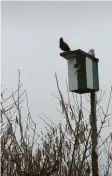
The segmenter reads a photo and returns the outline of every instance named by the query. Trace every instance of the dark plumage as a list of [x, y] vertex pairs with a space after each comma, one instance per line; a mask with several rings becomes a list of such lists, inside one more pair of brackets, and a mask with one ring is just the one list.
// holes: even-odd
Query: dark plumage
[[89, 54], [95, 57], [95, 53], [94, 49], [90, 49], [88, 53]]
[[63, 41], [63, 38], [60, 38], [60, 42], [59, 45], [60, 49], [67, 52], [70, 51], [70, 46], [69, 48], [68, 44]]

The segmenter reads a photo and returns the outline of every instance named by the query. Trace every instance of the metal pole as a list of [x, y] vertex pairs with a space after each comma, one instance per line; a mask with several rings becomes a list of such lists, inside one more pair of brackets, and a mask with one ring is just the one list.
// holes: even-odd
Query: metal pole
[[90, 94], [91, 106], [91, 133], [92, 147], [92, 151], [91, 155], [92, 161], [92, 176], [99, 176], [98, 171], [98, 160], [97, 145], [97, 126], [96, 111], [96, 96], [95, 92], [93, 92]]

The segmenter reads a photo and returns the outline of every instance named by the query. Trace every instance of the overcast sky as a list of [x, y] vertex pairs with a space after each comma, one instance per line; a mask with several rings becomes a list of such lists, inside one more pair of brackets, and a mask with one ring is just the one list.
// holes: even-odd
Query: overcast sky
[[72, 50], [79, 49], [79, 48], [87, 52], [91, 48], [95, 48], [96, 57], [99, 58], [99, 67], [100, 89], [109, 91], [110, 87], [112, 84], [112, 2], [2, 2], [2, 29], [2, 77], [2, 83], [3, 87], [8, 89], [9, 92], [16, 89], [17, 86], [18, 72], [17, 70], [20, 69], [21, 75], [21, 80], [23, 87], [28, 93], [29, 102], [32, 116], [35, 122], [41, 126], [41, 122], [37, 115], [42, 112], [46, 114], [49, 118], [55, 121], [59, 119], [57, 111], [58, 103], [56, 99], [50, 94], [53, 93], [58, 95], [56, 85], [54, 74], [56, 72], [58, 76], [59, 80], [60, 87], [63, 93], [66, 94], [66, 86], [65, 79], [68, 79], [67, 61], [60, 57], [59, 53], [61, 52], [59, 48], [59, 38], [63, 37], [67, 43], [68, 43]]

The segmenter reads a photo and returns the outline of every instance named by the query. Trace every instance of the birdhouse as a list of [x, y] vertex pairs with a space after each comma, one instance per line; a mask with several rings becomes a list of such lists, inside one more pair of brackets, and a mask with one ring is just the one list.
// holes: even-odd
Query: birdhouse
[[75, 92], [81, 94], [85, 93], [89, 93], [93, 91], [99, 91], [99, 84], [98, 67], [98, 63], [99, 59], [98, 59], [94, 56], [90, 55], [90, 54], [83, 51], [79, 49], [77, 50], [66, 52], [60, 53], [60, 56], [64, 57], [68, 62], [68, 73], [69, 87], [69, 91], [71, 92]]

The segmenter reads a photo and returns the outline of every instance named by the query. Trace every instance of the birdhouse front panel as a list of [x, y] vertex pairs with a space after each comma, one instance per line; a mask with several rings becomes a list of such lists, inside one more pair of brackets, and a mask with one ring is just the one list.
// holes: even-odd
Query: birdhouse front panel
[[87, 88], [86, 75], [86, 63], [84, 58], [79, 55], [76, 55], [78, 56], [68, 60], [68, 71], [69, 87], [69, 91], [73, 92], [76, 91], [80, 90], [84, 89], [83, 90]]
[[86, 62], [85, 58], [81, 55], [77, 55], [76, 59], [77, 63], [79, 66], [78, 72], [77, 75], [78, 86], [78, 90], [77, 91], [81, 92], [82, 94], [84, 90], [85, 91], [87, 89], [87, 85], [86, 72]]
[[68, 71], [69, 85], [69, 91], [73, 91], [74, 89], [77, 90], [78, 88], [77, 74], [77, 70], [74, 69], [74, 67], [76, 63], [76, 58], [71, 58], [73, 59], [68, 60]]

